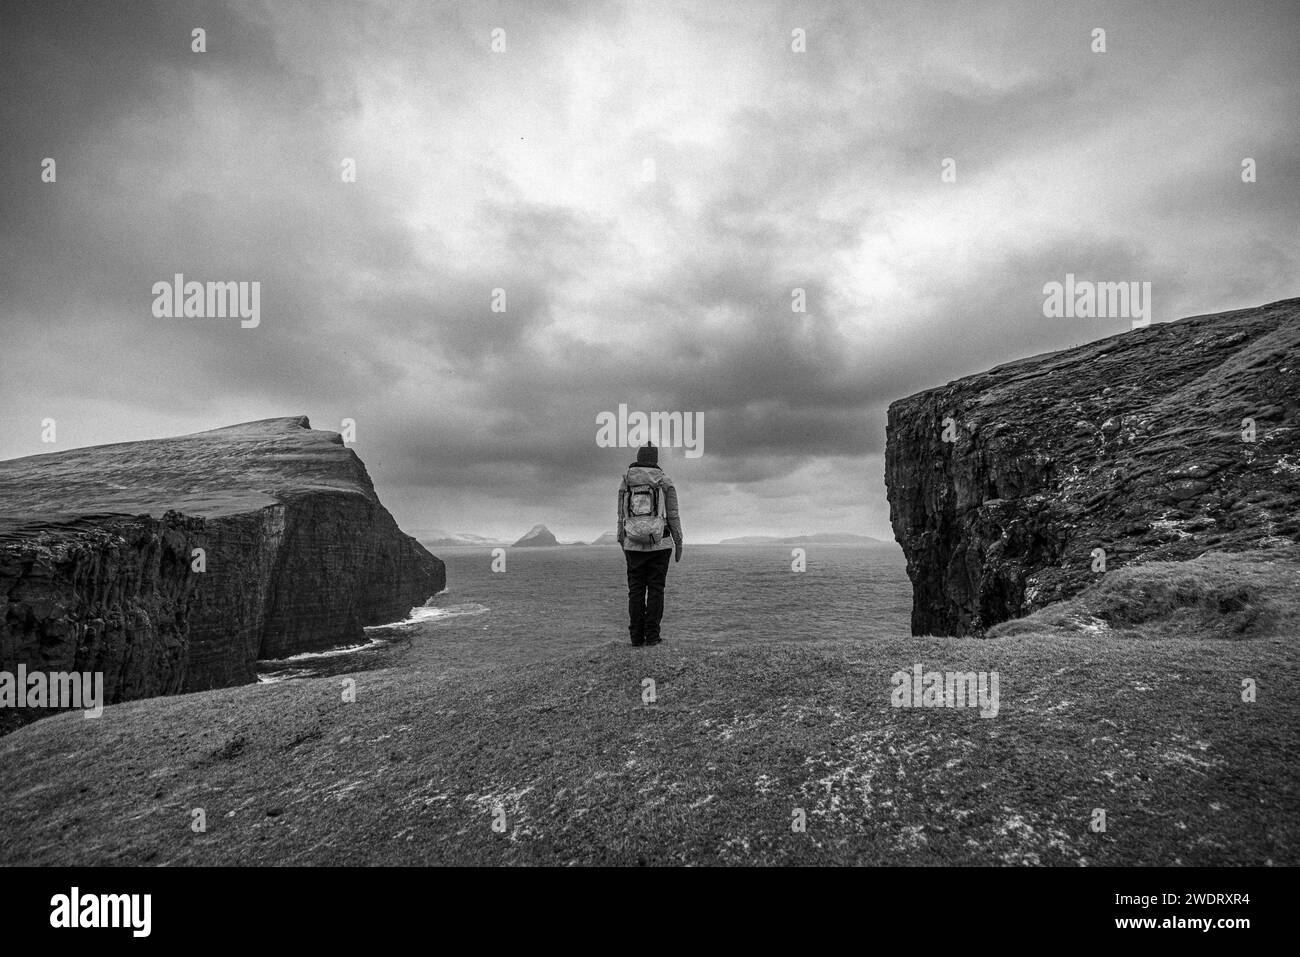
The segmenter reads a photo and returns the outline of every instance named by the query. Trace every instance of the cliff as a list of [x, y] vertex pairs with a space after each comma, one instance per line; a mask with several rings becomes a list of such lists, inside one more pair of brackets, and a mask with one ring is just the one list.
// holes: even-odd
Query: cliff
[[1183, 561], [1211, 551], [1286, 550], [1300, 539], [1300, 298], [1251, 309], [1194, 317], [1132, 331], [1065, 351], [1017, 361], [894, 402], [889, 408], [885, 475], [894, 533], [905, 553], [913, 591], [913, 634], [966, 635], [1076, 595], [1103, 574], [1094, 568], [1103, 551], [1106, 570], [1149, 561]]
[[[363, 641], [362, 626], [397, 620], [445, 586], [444, 564], [400, 530], [377, 496], [363, 464], [335, 432], [312, 431], [305, 416], [260, 421], [181, 437], [80, 449], [0, 462], [0, 595], [6, 603], [0, 626], [0, 669], [104, 671], [107, 702], [252, 682], [255, 661]], [[194, 569], [195, 549], [204, 549], [205, 570]]]

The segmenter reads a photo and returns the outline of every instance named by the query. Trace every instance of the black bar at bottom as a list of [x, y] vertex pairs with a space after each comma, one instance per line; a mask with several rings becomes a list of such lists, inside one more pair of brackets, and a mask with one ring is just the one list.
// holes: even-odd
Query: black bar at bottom
[[[298, 946], [373, 943], [388, 936], [432, 934], [449, 946], [455, 938], [487, 942], [510, 938], [623, 942], [634, 948], [660, 945], [696, 926], [701, 936], [731, 942], [765, 936], [783, 926], [814, 941], [846, 933], [866, 944], [896, 937], [941, 948], [1051, 938], [1147, 943], [1199, 939], [1229, 946], [1283, 934], [1289, 922], [1282, 916], [1293, 875], [1288, 869], [1146, 868], [1124, 869], [679, 869], [625, 869], [611, 874], [598, 869], [475, 869], [185, 868], [177, 869], [11, 868], [0, 871], [6, 943], [58, 941], [136, 947], [195, 942], [213, 946], [288, 939]], [[115, 923], [117, 927], [85, 927], [84, 923]]]

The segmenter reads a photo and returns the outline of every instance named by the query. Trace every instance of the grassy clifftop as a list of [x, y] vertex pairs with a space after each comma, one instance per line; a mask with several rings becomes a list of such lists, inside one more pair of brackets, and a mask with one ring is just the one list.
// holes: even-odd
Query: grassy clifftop
[[[357, 674], [355, 703], [343, 702], [340, 677], [224, 690], [115, 705], [98, 722], [65, 713], [0, 739], [0, 864], [850, 863], [867, 864], [1300, 864], [1300, 772], [1294, 754], [1300, 717], [1292, 696], [1297, 685], [1295, 593], [1263, 588], [1269, 607], [1232, 641], [1124, 622], [1090, 630], [1055, 621], [992, 639], [905, 638], [867, 643], [845, 639], [710, 653], [681, 642], [647, 650], [612, 644], [541, 666]], [[981, 718], [973, 708], [892, 708], [890, 675], [919, 663], [927, 670], [998, 671], [1001, 704], [996, 718]], [[1242, 576], [1295, 576], [1294, 567], [1236, 555]], [[195, 807], [206, 811], [206, 833], [191, 830]], [[1257, 681], [1257, 701], [1241, 700], [1246, 677]], [[1173, 600], [1159, 618], [1173, 621], [1186, 605]], [[1096, 808], [1106, 811], [1105, 833], [1090, 829]], [[806, 816], [806, 833], [791, 830], [797, 808]], [[654, 679], [655, 701], [645, 703], [646, 679]]]

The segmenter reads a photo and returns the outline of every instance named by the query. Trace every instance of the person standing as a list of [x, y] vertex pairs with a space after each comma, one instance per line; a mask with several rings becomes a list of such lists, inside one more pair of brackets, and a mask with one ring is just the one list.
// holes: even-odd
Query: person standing
[[645, 447], [638, 448], [636, 461], [629, 466], [619, 487], [617, 537], [626, 559], [629, 600], [629, 634], [633, 646], [660, 644], [665, 589], [670, 553], [680, 562], [683, 544], [676, 489], [671, 480], [658, 466], [658, 448], [648, 441]]

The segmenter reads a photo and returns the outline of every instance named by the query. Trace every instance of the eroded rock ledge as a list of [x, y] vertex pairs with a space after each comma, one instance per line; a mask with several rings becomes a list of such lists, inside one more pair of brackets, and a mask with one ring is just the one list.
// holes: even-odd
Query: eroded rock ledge
[[[1210, 550], [1290, 548], [1300, 537], [1300, 298], [1251, 309], [1194, 317], [1137, 330], [1064, 351], [1017, 361], [894, 402], [889, 408], [885, 474], [894, 532], [905, 553], [913, 589], [912, 633], [962, 636], [1072, 596], [1096, 579], [1094, 549], [1104, 549], [1107, 569], [1148, 560], [1187, 560]], [[943, 442], [945, 419], [954, 423], [956, 442]], [[1244, 439], [1245, 419], [1254, 420], [1254, 442]]]
[[[255, 660], [361, 642], [363, 626], [397, 620], [445, 586], [444, 564], [401, 530], [379, 500], [363, 464], [337, 433], [312, 430], [305, 416], [264, 420], [182, 437], [87, 448], [0, 462], [0, 595], [6, 604], [0, 626], [0, 670], [13, 671], [19, 663], [46, 671], [104, 671], [107, 702], [252, 682]], [[206, 552], [206, 572], [192, 570], [193, 549]]]

